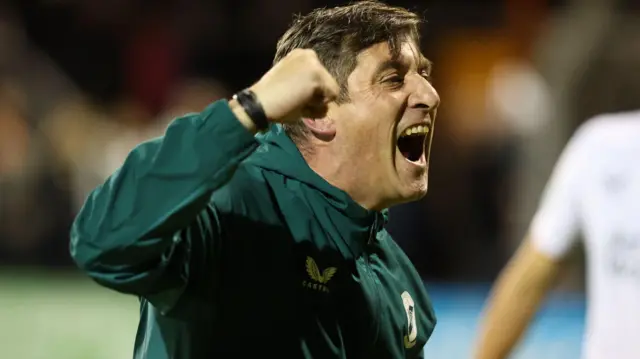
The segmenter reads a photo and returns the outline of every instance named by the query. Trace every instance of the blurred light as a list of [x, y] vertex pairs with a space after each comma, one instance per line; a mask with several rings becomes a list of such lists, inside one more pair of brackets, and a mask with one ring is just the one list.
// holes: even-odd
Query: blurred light
[[517, 134], [528, 135], [538, 130], [549, 120], [552, 108], [552, 102], [548, 86], [540, 74], [528, 63], [521, 61], [503, 61], [493, 68], [489, 82], [488, 97], [488, 108], [506, 122]]

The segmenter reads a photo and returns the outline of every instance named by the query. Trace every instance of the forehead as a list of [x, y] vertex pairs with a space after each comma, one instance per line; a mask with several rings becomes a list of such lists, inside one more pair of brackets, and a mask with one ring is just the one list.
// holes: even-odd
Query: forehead
[[430, 69], [431, 64], [421, 52], [419, 48], [415, 42], [407, 40], [401, 43], [398, 56], [394, 58], [389, 46], [386, 42], [376, 44], [362, 51], [357, 57], [357, 65], [355, 70], [363, 75], [367, 73], [372, 75], [386, 67], [390, 68], [397, 67], [402, 67], [408, 69]]

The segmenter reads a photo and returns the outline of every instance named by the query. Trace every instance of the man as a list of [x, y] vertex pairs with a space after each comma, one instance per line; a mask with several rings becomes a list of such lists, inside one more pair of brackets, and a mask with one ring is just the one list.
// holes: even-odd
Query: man
[[[383, 228], [389, 206], [421, 198], [426, 194], [429, 152], [439, 97], [428, 80], [430, 65], [419, 51], [419, 18], [409, 11], [366, 0], [344, 7], [317, 10], [297, 19], [278, 43], [274, 66], [247, 91], [240, 91], [232, 100], [215, 102], [200, 113], [179, 118], [170, 125], [164, 137], [140, 145], [132, 151], [121, 168], [91, 193], [72, 227], [71, 252], [77, 264], [101, 285], [140, 297], [141, 317], [135, 347], [135, 358], [228, 358], [276, 356], [282, 358], [418, 358], [436, 323], [432, 305], [412, 264]], [[259, 129], [266, 133], [253, 137]], [[267, 121], [275, 123], [269, 131]]]
[[600, 116], [585, 123], [573, 136], [559, 160], [548, 184], [539, 208], [532, 222], [528, 237], [498, 280], [488, 303], [475, 359], [505, 359], [516, 345], [563, 265], [562, 261], [573, 247], [578, 231], [582, 233], [587, 259], [588, 299], [587, 322], [582, 355], [586, 359], [635, 359], [640, 357], [640, 304], [640, 192], [640, 111]]

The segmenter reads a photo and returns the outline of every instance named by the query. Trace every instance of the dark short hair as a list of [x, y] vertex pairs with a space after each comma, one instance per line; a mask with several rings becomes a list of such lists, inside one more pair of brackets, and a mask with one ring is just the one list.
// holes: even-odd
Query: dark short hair
[[[341, 88], [338, 103], [349, 102], [347, 84], [347, 79], [356, 66], [357, 55], [364, 50], [378, 43], [387, 42], [392, 56], [398, 56], [402, 42], [408, 37], [418, 43], [422, 18], [415, 13], [403, 8], [391, 6], [378, 1], [357, 1], [348, 5], [331, 8], [322, 8], [316, 9], [306, 15], [296, 16], [289, 28], [278, 41], [274, 60], [275, 64], [296, 48], [313, 49], [321, 62], [335, 78]], [[284, 126], [285, 130], [293, 140], [297, 142], [307, 136], [307, 128], [300, 122]]]

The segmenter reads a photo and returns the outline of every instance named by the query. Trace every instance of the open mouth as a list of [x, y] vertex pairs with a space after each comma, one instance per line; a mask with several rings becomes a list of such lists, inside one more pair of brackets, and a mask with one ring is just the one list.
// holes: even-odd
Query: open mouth
[[423, 155], [426, 138], [430, 130], [429, 126], [422, 124], [411, 126], [403, 131], [397, 141], [397, 146], [401, 154], [407, 159], [412, 162], [418, 162]]

